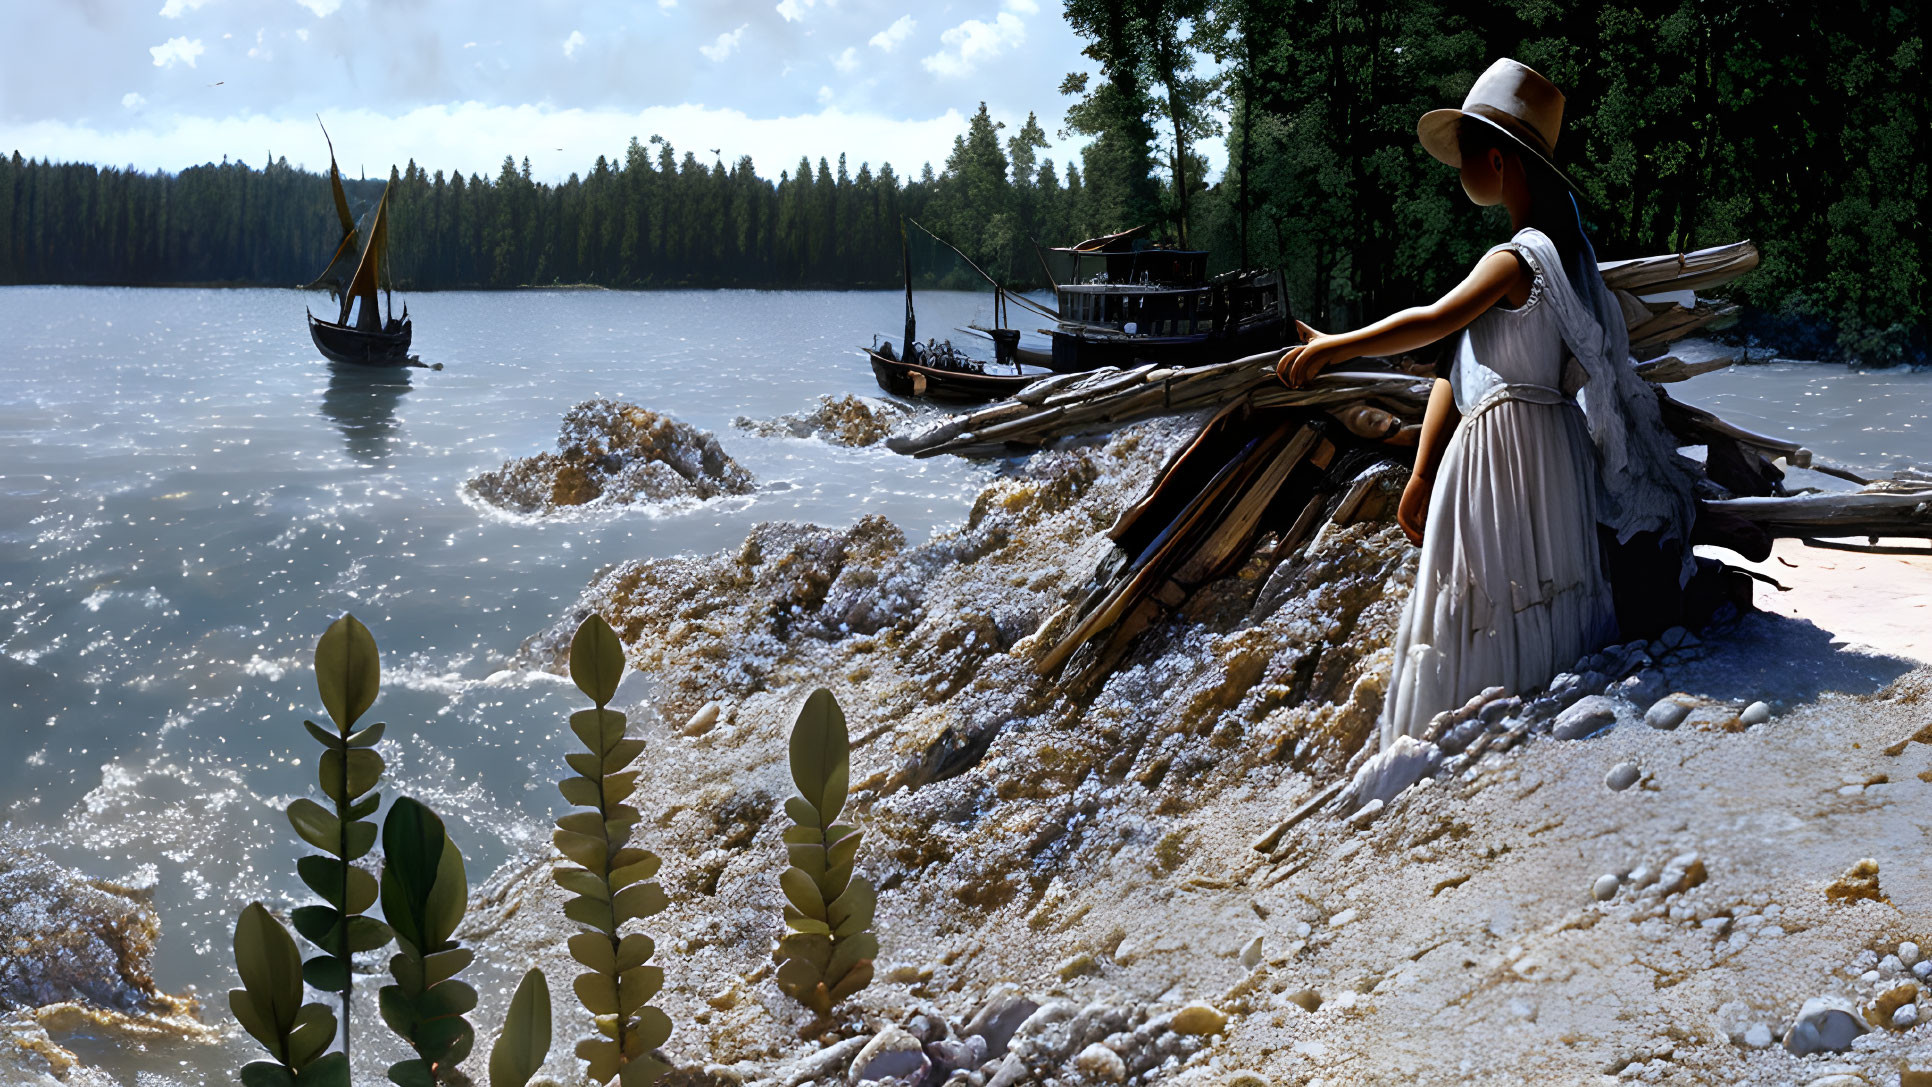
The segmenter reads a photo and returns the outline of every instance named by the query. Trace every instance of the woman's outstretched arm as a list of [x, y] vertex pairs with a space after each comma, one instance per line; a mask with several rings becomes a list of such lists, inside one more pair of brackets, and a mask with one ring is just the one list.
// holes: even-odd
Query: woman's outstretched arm
[[1347, 333], [1323, 334], [1297, 322], [1305, 343], [1287, 349], [1277, 364], [1276, 374], [1292, 388], [1304, 385], [1323, 369], [1363, 355], [1390, 356], [1415, 350], [1460, 330], [1509, 295], [1513, 288], [1529, 284], [1530, 271], [1513, 252], [1501, 251], [1485, 257], [1461, 283], [1433, 303], [1400, 311], [1362, 328]]

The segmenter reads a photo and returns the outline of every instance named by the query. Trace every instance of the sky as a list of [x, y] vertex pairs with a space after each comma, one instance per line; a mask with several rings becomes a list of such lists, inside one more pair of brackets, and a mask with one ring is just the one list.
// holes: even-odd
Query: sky
[[750, 154], [761, 176], [794, 168], [801, 155], [892, 165], [903, 176], [942, 162], [982, 99], [1010, 134], [1035, 110], [1059, 160], [1078, 158], [1079, 137], [1059, 138], [1067, 101], [1057, 87], [1068, 72], [1096, 70], [1062, 17], [1059, 0], [651, 0], [590, 4], [543, 0], [5, 0], [0, 3], [0, 153], [167, 171], [230, 157], [259, 167], [269, 153], [310, 169], [326, 169], [328, 152], [315, 118], [326, 121], [345, 175], [381, 176], [412, 158], [427, 169], [494, 175], [507, 155], [529, 159], [534, 177], [552, 182], [588, 169], [599, 154], [620, 158], [630, 139], [660, 135], [706, 162]]

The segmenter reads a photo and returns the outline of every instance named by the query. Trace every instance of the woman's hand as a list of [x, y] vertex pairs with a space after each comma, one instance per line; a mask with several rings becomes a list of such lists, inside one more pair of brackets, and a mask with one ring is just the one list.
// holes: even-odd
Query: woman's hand
[[1432, 482], [1413, 472], [1400, 498], [1396, 512], [1396, 522], [1413, 545], [1421, 546], [1429, 507]]
[[1324, 368], [1356, 357], [1356, 353], [1340, 342], [1340, 337], [1319, 332], [1297, 320], [1296, 327], [1302, 344], [1286, 350], [1278, 361], [1276, 368], [1277, 377], [1292, 389], [1304, 386]]

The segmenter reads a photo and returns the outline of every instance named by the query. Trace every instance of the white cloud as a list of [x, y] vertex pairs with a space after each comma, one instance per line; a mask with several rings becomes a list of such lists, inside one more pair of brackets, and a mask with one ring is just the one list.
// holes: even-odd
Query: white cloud
[[162, 17], [171, 19], [179, 18], [186, 13], [197, 9], [205, 5], [210, 0], [166, 0], [159, 13]]
[[309, 39], [309, 32], [307, 28], [299, 28], [295, 31], [298, 40], [305, 42]]
[[121, 102], [124, 108], [135, 110], [142, 108], [146, 103], [146, 98], [137, 92], [129, 92], [122, 97]]
[[579, 30], [573, 30], [564, 41], [562, 45], [562, 51], [566, 58], [571, 58], [576, 50], [587, 42], [586, 37]]
[[295, 0], [299, 4], [308, 9], [318, 18], [325, 18], [340, 9], [342, 0]]
[[900, 17], [888, 27], [870, 38], [868, 44], [889, 53], [893, 51], [901, 44], [907, 40], [917, 25], [912, 16], [908, 14]]
[[189, 39], [185, 37], [174, 37], [160, 45], [150, 47], [149, 51], [153, 57], [153, 64], [158, 67], [169, 67], [178, 62], [183, 63], [192, 68], [196, 66], [196, 58], [206, 52], [200, 39]]
[[712, 45], [700, 46], [699, 51], [708, 59], [714, 62], [721, 62], [737, 50], [748, 24], [743, 24], [729, 32], [720, 33]]
[[667, 11], [677, 6], [678, 0], [657, 0], [657, 6], [662, 11]]
[[1032, 15], [1039, 13], [1039, 6], [1036, 0], [1004, 0], [1002, 5], [1003, 9], [1021, 15]]
[[822, 105], [829, 104], [834, 97], [834, 93], [828, 85], [821, 85], [817, 93], [817, 100]]
[[[816, 6], [817, 0], [782, 0], [774, 8], [788, 23], [802, 20], [806, 11]], [[826, 0], [826, 7], [836, 6], [836, 0]]]
[[923, 58], [922, 63], [926, 70], [942, 77], [958, 77], [972, 72], [980, 61], [995, 57], [1005, 50], [1022, 44], [1026, 38], [1024, 22], [1012, 12], [1002, 11], [991, 24], [980, 20], [969, 20], [943, 32], [941, 36], [942, 51]]
[[832, 62], [840, 73], [851, 73], [859, 67], [859, 61], [854, 47], [848, 47], [832, 58]]

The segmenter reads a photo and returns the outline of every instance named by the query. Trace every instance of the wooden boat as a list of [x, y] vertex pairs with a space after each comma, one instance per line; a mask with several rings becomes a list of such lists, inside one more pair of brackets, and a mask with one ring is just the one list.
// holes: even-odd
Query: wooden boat
[[1042, 330], [1052, 337], [1051, 369], [1061, 372], [1081, 372], [1104, 366], [1128, 367], [1144, 361], [1163, 366], [1198, 366], [1292, 345], [1294, 324], [1281, 272], [1271, 269], [1231, 272], [1210, 278], [1206, 274], [1208, 252], [1147, 245], [1137, 237], [1142, 227], [1046, 251], [1072, 261], [1070, 281], [1056, 284], [1058, 310], [1056, 327]]
[[[421, 365], [410, 353], [412, 328], [406, 305], [401, 319], [393, 314], [393, 291], [386, 286], [387, 240], [386, 212], [387, 186], [377, 205], [366, 238], [346, 286], [338, 274], [346, 265], [345, 257], [355, 250], [360, 231], [351, 215], [330, 142], [333, 200], [344, 234], [332, 259], [311, 287], [328, 286], [341, 305], [336, 321], [323, 320], [308, 311], [307, 322], [313, 343], [324, 357], [335, 363], [375, 366]], [[377, 298], [379, 287], [389, 303], [386, 318]]]
[[1011, 397], [1030, 384], [1052, 375], [1052, 371], [1014, 359], [1015, 373], [989, 372], [990, 364], [963, 354], [949, 342], [910, 345], [911, 360], [895, 354], [890, 342], [865, 349], [880, 388], [896, 396], [974, 403]]
[[905, 269], [905, 325], [901, 351], [896, 353], [890, 340], [881, 344], [876, 336], [871, 347], [864, 348], [879, 387], [891, 395], [963, 403], [977, 403], [1011, 397], [1027, 386], [1054, 373], [1044, 365], [1050, 354], [1019, 346], [1020, 331], [1006, 326], [1008, 292], [961, 253], [959, 257], [994, 286], [994, 327], [965, 330], [992, 339], [994, 357], [990, 362], [968, 354], [948, 340], [917, 341], [909, 252], [902, 223], [902, 259]]

